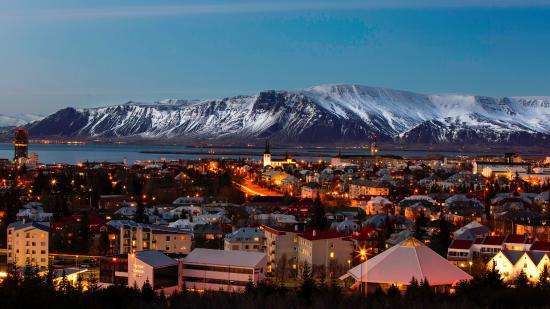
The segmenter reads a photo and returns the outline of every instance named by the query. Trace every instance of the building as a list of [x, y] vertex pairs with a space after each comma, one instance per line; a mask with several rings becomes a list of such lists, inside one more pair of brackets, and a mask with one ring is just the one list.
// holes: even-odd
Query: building
[[296, 264], [298, 237], [297, 239], [298, 232], [294, 229], [286, 229], [278, 227], [271, 227], [263, 224], [260, 229], [263, 230], [265, 237], [265, 243], [267, 258], [267, 268], [268, 272], [275, 270], [277, 266], [284, 262], [287, 266]]
[[334, 231], [320, 231], [312, 230], [298, 235], [298, 249], [297, 260], [300, 266], [306, 264], [313, 268], [317, 268], [321, 267], [325, 269], [329, 269], [329, 267], [341, 265], [348, 265], [348, 261], [352, 256], [354, 249], [353, 241], [346, 235], [342, 233]]
[[184, 259], [180, 260], [180, 286], [193, 290], [234, 291], [243, 291], [249, 282], [255, 284], [264, 280], [266, 271], [267, 259], [265, 253], [255, 252], [217, 250], [200, 248], [196, 248], [188, 255]]
[[496, 254], [487, 264], [487, 268], [490, 269], [495, 268], [502, 276], [503, 280], [508, 281], [512, 280], [518, 276], [522, 272], [524, 272], [528, 279], [533, 283], [537, 282], [544, 267], [550, 267], [550, 259], [547, 252], [533, 251], [503, 250]]
[[297, 162], [287, 153], [284, 159], [280, 160], [273, 159], [271, 154], [269, 141], [267, 139], [266, 142], [265, 149], [264, 151], [262, 163], [264, 167], [284, 167], [286, 166], [295, 167], [297, 166]]
[[354, 287], [358, 287], [362, 284], [367, 284], [366, 291], [373, 291], [378, 287], [386, 290], [392, 285], [396, 285], [402, 292], [408, 286], [413, 278], [419, 281], [426, 279], [430, 285], [440, 291], [444, 291], [464, 280], [470, 280], [472, 277], [439, 255], [421, 242], [411, 237], [394, 246], [353, 268], [339, 279], [344, 280], [349, 278], [355, 281]]
[[224, 241], [224, 250], [252, 251], [263, 252], [265, 248], [265, 238], [264, 234], [262, 230], [256, 227], [243, 227], [231, 233], [226, 235]]
[[452, 263], [462, 268], [466, 267], [472, 260], [472, 252], [471, 248], [474, 241], [466, 239], [454, 239], [451, 243], [448, 249], [447, 255], [447, 259]]
[[304, 199], [315, 199], [320, 193], [320, 188], [321, 188], [319, 184], [314, 182], [311, 182], [301, 187], [301, 198]]
[[192, 241], [192, 234], [187, 232], [176, 229], [163, 226], [137, 223], [129, 220], [113, 220], [108, 222], [104, 228], [108, 232], [109, 246], [109, 252], [111, 255], [126, 254], [138, 251], [151, 250], [159, 250], [166, 253], [181, 254], [186, 254], [191, 251]]
[[178, 262], [159, 251], [155, 250], [149, 250], [145, 251], [139, 251], [128, 255], [128, 287], [136, 287], [141, 289], [147, 281], [155, 291], [162, 291], [166, 294], [169, 295], [178, 289], [179, 280], [178, 277]]
[[23, 267], [27, 265], [31, 265], [43, 268], [48, 268], [49, 240], [49, 225], [35, 222], [22, 223], [24, 222], [14, 222], [16, 223], [9, 224], [7, 230], [7, 252], [8, 250], [7, 262], [16, 266], [17, 267]]
[[357, 198], [361, 196], [385, 196], [389, 195], [389, 188], [372, 183], [364, 181], [359, 180], [354, 182], [349, 185], [349, 197], [353, 199]]
[[472, 161], [473, 171], [472, 169], [473, 174], [480, 174], [487, 178], [494, 177], [492, 176], [498, 177], [502, 176], [511, 179], [518, 173], [528, 173], [531, 167], [529, 163], [502, 162], [482, 161]]
[[28, 156], [28, 133], [26, 129], [22, 128], [16, 128], [14, 134], [14, 141], [13, 139], [14, 147], [14, 161], [18, 164], [24, 164]]

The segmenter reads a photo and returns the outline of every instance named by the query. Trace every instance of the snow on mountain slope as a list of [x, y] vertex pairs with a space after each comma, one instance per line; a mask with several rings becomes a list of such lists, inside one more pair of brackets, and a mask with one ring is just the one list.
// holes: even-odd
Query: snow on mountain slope
[[0, 114], [0, 127], [17, 126], [22, 126], [29, 123], [43, 119], [45, 117], [41, 116], [32, 114], [26, 114], [6, 115]]
[[296, 91], [264, 91], [252, 96], [242, 96], [213, 100], [164, 100], [153, 103], [143, 103], [129, 102], [123, 105], [85, 109], [65, 109], [28, 126], [32, 135], [39, 136], [103, 137], [114, 138], [130, 137], [196, 139], [232, 139], [241, 141], [267, 138], [287, 142], [295, 141], [316, 143], [346, 141], [370, 141], [375, 134], [381, 141], [402, 141], [408, 143], [455, 143], [459, 142], [478, 143], [505, 143], [521, 137], [530, 144], [546, 143], [550, 134], [550, 97], [509, 97], [500, 98], [454, 94], [439, 94], [427, 95], [404, 91], [356, 85], [322, 85]]

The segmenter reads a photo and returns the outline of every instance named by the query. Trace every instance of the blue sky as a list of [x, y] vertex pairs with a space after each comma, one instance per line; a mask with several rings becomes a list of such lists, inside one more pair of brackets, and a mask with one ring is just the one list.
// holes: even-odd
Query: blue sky
[[115, 104], [130, 100], [151, 101], [166, 98], [211, 98], [253, 93], [265, 89], [297, 89], [325, 83], [354, 83], [431, 93], [438, 92], [456, 92], [489, 95], [550, 95], [550, 1], [472, 1], [313, 1], [162, 1], [122, 0], [66, 1], [28, 0], [0, 1], [0, 114], [33, 113], [47, 114], [65, 106], [88, 107]]

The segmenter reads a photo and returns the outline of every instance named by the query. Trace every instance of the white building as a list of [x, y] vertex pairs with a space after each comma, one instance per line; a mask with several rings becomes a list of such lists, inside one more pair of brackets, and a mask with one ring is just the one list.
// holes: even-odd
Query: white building
[[265, 253], [240, 251], [231, 251], [196, 248], [186, 257], [180, 261], [180, 270], [181, 286], [185, 285], [187, 289], [197, 290], [230, 291], [243, 291], [249, 282], [256, 284], [264, 279], [266, 270], [267, 260]]
[[108, 222], [106, 226], [110, 245], [110, 254], [123, 254], [146, 250], [159, 250], [167, 253], [182, 254], [186, 254], [191, 251], [192, 241], [192, 234], [181, 230], [164, 226], [137, 223], [129, 220], [113, 220]]
[[128, 286], [141, 289], [147, 281], [155, 291], [162, 291], [166, 294], [169, 295], [176, 291], [179, 283], [178, 274], [178, 262], [159, 251], [147, 250], [149, 251], [139, 251], [128, 255]]
[[7, 258], [7, 262], [16, 266], [17, 267], [23, 267], [27, 265], [38, 266], [36, 267], [44, 268], [48, 267], [49, 241], [49, 226], [45, 224], [34, 222], [22, 223], [24, 222], [16, 222], [9, 225], [7, 229], [7, 249], [8, 253]]
[[254, 227], [243, 227], [225, 236], [224, 245], [225, 250], [252, 251], [260, 252], [264, 250], [265, 237], [263, 232], [261, 229]]

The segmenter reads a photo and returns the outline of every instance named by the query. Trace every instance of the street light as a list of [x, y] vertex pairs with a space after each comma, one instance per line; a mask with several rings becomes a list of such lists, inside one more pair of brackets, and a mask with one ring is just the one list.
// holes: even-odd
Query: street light
[[364, 294], [363, 272], [363, 265], [365, 261], [366, 263], [367, 257], [367, 252], [365, 248], [360, 248], [358, 252], [358, 256], [359, 256], [361, 262], [361, 266], [360, 283], [360, 290], [361, 294]]

